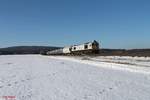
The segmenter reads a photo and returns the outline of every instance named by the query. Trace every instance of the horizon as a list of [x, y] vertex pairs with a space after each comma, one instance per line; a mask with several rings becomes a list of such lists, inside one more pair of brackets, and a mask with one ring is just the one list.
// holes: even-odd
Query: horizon
[[[10, 48], [17, 47], [60, 47], [60, 48], [65, 46], [57, 46], [43, 45], [17, 45], [19, 46], [15, 45], [17, 46], [12, 46], [4, 47], [0, 47], [0, 49]], [[150, 48], [127, 48], [129, 49], [121, 48], [99, 48], [102, 49], [110, 49], [114, 50], [112, 49], [121, 50], [135, 50], [133, 49], [137, 50], [135, 49], [139, 50], [141, 49], [148, 50], [150, 49]]]
[[150, 6], [149, 7], [150, 1], [144, 0], [127, 0], [123, 1], [119, 0], [107, 0], [109, 1], [101, 0], [62, 0], [18, 0], [14, 0], [12, 1], [8, 0], [0, 1], [0, 28], [1, 26], [0, 33], [0, 48], [10, 47], [15, 46], [53, 46], [60, 47], [73, 45], [77, 44], [81, 44], [93, 40], [97, 40], [100, 44], [102, 48], [121, 49], [139, 49], [150, 48], [150, 31], [149, 27], [150, 19], [150, 12], [149, 14]]

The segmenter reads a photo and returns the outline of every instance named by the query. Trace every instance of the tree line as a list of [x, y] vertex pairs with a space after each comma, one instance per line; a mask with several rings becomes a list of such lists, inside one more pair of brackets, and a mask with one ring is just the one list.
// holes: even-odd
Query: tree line
[[[60, 49], [61, 47], [44, 46], [43, 46], [16, 46], [12, 47], [2, 48], [0, 50], [0, 55], [9, 55], [13, 54], [11, 55], [18, 54], [41, 54], [39, 53], [44, 54], [48, 51], [54, 50], [56, 49]], [[132, 49], [128, 50], [124, 49], [100, 49], [98, 54], [95, 55], [100, 56], [142, 56], [146, 57], [149, 56], [150, 58], [150, 49]]]

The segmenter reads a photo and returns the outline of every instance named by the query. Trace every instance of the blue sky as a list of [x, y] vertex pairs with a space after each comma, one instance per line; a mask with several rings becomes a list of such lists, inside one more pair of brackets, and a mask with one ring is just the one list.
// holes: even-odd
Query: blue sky
[[58, 46], [62, 46], [87, 42], [95, 39], [100, 42], [103, 48], [127, 48], [125, 49], [134, 48], [150, 48], [150, 0], [0, 0], [0, 47], [14, 46], [21, 45], [43, 45]]

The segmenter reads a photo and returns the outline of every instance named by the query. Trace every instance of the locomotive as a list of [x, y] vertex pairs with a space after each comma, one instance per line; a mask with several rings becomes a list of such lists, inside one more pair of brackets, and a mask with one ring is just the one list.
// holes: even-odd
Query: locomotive
[[51, 51], [49, 51], [45, 54], [50, 55], [78, 55], [90, 53], [98, 53], [99, 51], [99, 44], [95, 39], [94, 41], [85, 43], [83, 44], [70, 46], [55, 50]]

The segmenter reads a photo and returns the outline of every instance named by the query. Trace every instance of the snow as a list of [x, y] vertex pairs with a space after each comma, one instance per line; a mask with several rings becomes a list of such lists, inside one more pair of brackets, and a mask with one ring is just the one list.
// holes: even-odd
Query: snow
[[[120, 70], [133, 72], [146, 74], [150, 74], [150, 67], [149, 60], [150, 58], [148, 57], [145, 58], [141, 57], [135, 59], [134, 57], [126, 57], [110, 56], [102, 57], [104, 56], [92, 57], [87, 56], [83, 57], [78, 56], [74, 57], [67, 57], [65, 56], [61, 57], [63, 56], [58, 57], [58, 56], [56, 57], [52, 56], [51, 58], [55, 59], [66, 60], [72, 61], [76, 62], [90, 65], [100, 67], [116, 70]], [[137, 59], [139, 60], [136, 60]]]
[[150, 57], [131, 57], [125, 56], [127, 57], [123, 56], [125, 57], [117, 56], [101, 56], [93, 58], [98, 60], [112, 62], [118, 63], [122, 63], [134, 65], [138, 65], [142, 67], [143, 66], [150, 67]]
[[[134, 62], [136, 65], [119, 64], [111, 62], [111, 63], [106, 61], [105, 57], [96, 57], [88, 59], [57, 56], [57, 57], [52, 56], [30, 55], [9, 55], [7, 56], [0, 56], [0, 96], [15, 96], [17, 100], [150, 100], [150, 78], [149, 61], [148, 63], [149, 58], [140, 58], [136, 57]], [[130, 63], [131, 59], [128, 56], [125, 61]], [[136, 64], [137, 59], [144, 61]], [[113, 56], [112, 59], [110, 60], [114, 60]], [[119, 58], [118, 56], [114, 58]], [[142, 63], [142, 67], [140, 66]], [[119, 59], [115, 60], [116, 61]]]

